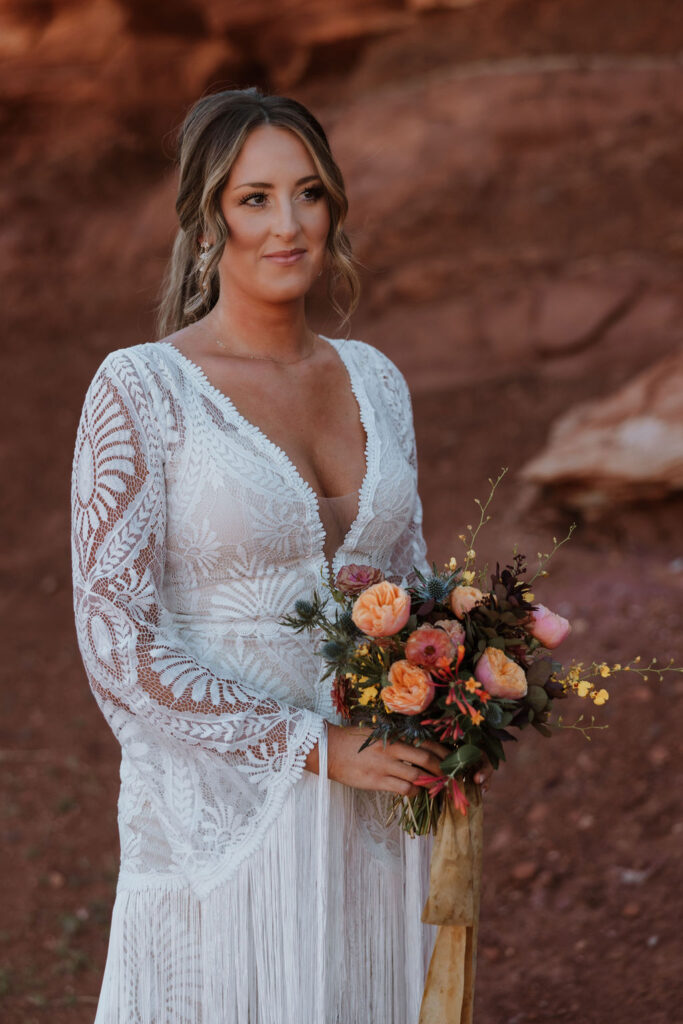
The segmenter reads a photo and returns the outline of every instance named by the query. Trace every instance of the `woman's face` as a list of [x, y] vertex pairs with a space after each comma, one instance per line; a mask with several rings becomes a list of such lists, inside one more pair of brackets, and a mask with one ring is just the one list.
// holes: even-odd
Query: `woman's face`
[[287, 302], [305, 295], [322, 269], [330, 220], [329, 208], [322, 183], [308, 150], [295, 134], [287, 129], [270, 125], [261, 125], [250, 132], [234, 165], [221, 195], [220, 206], [230, 232], [220, 263], [221, 294], [229, 294], [238, 290], [265, 301]]

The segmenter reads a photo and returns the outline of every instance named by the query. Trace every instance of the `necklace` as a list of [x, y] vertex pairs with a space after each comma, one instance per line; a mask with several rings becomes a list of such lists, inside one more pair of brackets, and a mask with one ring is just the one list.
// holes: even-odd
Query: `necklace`
[[[230, 353], [233, 357], [240, 358], [245, 358], [255, 360], [271, 361], [280, 365], [291, 365], [308, 359], [312, 354], [315, 348], [315, 336], [314, 336], [310, 350], [305, 356], [292, 360], [278, 360], [268, 356], [260, 356], [238, 353]], [[228, 347], [218, 338], [215, 338], [215, 341], [218, 346], [226, 351], [229, 351]]]

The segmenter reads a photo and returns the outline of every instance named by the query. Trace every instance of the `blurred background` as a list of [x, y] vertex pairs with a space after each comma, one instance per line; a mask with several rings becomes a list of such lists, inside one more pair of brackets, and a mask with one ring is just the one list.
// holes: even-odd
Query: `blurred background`
[[[508, 561], [516, 542], [532, 563], [576, 522], [576, 535], [557, 554], [537, 597], [574, 621], [566, 656], [624, 661], [636, 654], [683, 663], [683, 293], [683, 18], [673, 0], [234, 0], [0, 0], [2, 365], [2, 601], [0, 1017], [8, 1023], [92, 1021], [101, 979], [118, 861], [116, 815], [119, 751], [88, 689], [76, 643], [71, 604], [68, 491], [76, 427], [87, 384], [107, 351], [154, 339], [153, 309], [174, 229], [173, 136], [189, 105], [206, 90], [253, 85], [303, 100], [323, 123], [346, 179], [351, 207], [348, 229], [363, 269], [364, 297], [350, 333], [383, 349], [404, 372], [412, 389], [428, 552], [438, 563], [462, 554], [461, 534], [503, 465], [508, 467], [479, 546], [480, 561]], [[486, 800], [486, 843], [476, 1011], [480, 1023], [672, 1024], [682, 1019], [681, 875], [683, 824], [678, 738], [683, 724], [683, 676], [669, 673], [661, 681], [623, 675], [610, 681], [610, 702], [594, 710], [604, 728], [587, 739], [569, 730], [548, 741], [534, 734], [512, 749]], [[311, 324], [328, 335], [337, 331], [321, 293], [311, 300]]]

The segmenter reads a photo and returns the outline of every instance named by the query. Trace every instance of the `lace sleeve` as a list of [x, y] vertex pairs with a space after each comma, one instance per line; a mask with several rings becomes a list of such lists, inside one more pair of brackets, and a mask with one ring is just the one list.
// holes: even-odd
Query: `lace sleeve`
[[[216, 855], [216, 815], [226, 822], [221, 852], [246, 853], [259, 830], [282, 804], [287, 790], [302, 772], [305, 758], [320, 736], [325, 723], [321, 716], [251, 691], [237, 681], [213, 675], [181, 642], [163, 599], [166, 521], [166, 492], [162, 437], [143, 383], [123, 349], [105, 358], [88, 388], [78, 428], [72, 474], [72, 559], [75, 621], [79, 647], [92, 690], [126, 756], [151, 795], [175, 845], [211, 856]], [[178, 775], [186, 774], [194, 793], [180, 805], [177, 789]], [[212, 841], [202, 829], [207, 814], [212, 818]]]
[[387, 397], [399, 445], [413, 472], [413, 502], [412, 511], [409, 521], [396, 542], [392, 553], [389, 572], [406, 577], [416, 567], [423, 572], [428, 572], [430, 567], [427, 557], [427, 549], [422, 527], [423, 509], [418, 489], [418, 468], [417, 451], [411, 395], [406, 379], [399, 369], [385, 354], [381, 353], [382, 359], [382, 373], [385, 383]]

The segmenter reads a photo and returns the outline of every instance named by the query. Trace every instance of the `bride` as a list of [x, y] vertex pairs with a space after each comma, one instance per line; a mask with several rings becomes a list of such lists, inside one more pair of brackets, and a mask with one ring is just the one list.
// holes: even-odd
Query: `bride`
[[419, 921], [427, 884], [429, 840], [410, 839], [387, 819], [392, 797], [417, 793], [414, 780], [426, 771], [437, 774], [446, 749], [435, 743], [418, 749], [401, 743], [358, 749], [368, 731], [340, 726], [313, 637], [284, 628], [278, 620], [345, 563], [371, 563], [397, 578], [428, 567], [422, 530], [411, 403], [405, 379], [391, 360], [367, 342], [316, 335], [307, 322], [304, 299], [319, 275], [327, 274], [335, 307], [334, 284], [345, 282], [351, 295], [344, 323], [357, 303], [358, 281], [343, 224], [347, 208], [343, 179], [320, 124], [300, 103], [251, 88], [208, 95], [191, 108], [180, 134], [179, 225], [160, 311], [160, 340], [112, 351], [99, 366], [85, 397], [76, 443], [72, 484], [72, 546], [75, 618], [80, 649], [93, 692], [121, 746], [120, 834], [121, 864], [96, 1024], [416, 1024], [434, 929]]

